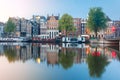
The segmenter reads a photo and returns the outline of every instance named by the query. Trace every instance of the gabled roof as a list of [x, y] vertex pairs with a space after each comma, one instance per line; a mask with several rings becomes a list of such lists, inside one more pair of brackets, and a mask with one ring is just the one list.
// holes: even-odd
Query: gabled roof
[[59, 20], [59, 16], [55, 16], [51, 15], [53, 16], [49, 16], [48, 15], [47, 20], [50, 20], [51, 17], [55, 17], [56, 20]]

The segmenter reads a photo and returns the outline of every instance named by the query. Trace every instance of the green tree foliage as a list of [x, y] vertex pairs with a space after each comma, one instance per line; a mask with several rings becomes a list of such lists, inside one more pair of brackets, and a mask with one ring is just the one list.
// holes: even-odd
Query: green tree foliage
[[101, 30], [101, 29], [105, 29], [107, 27], [106, 22], [107, 22], [107, 18], [103, 11], [102, 12], [102, 8], [98, 7], [93, 7], [95, 8], [91, 8], [88, 14], [88, 18], [87, 25], [90, 30], [91, 31], [95, 32], [96, 38], [97, 36], [97, 32]]
[[72, 67], [75, 54], [74, 52], [70, 52], [67, 50], [66, 49], [66, 53], [60, 52], [59, 55], [59, 61], [62, 66], [64, 69], [68, 69], [68, 68]]
[[6, 47], [5, 47], [4, 51], [5, 49], [5, 55], [7, 58], [9, 62], [15, 62], [16, 58], [16, 53], [15, 49], [10, 46]]
[[106, 67], [109, 63], [106, 56], [103, 54], [102, 54], [99, 56], [95, 56], [91, 54], [88, 54], [87, 59], [87, 60], [89, 71], [90, 76], [95, 77], [101, 77], [102, 74], [105, 70], [105, 65]]
[[67, 33], [70, 31], [74, 31], [75, 29], [73, 22], [73, 20], [72, 16], [71, 16], [68, 14], [64, 14], [59, 21], [59, 30], [61, 31], [65, 30], [66, 34], [65, 34], [67, 37]]
[[8, 20], [4, 29], [6, 33], [10, 33], [15, 31], [16, 26], [15, 25], [12, 21], [13, 20], [9, 19]]
[[120, 62], [120, 54], [117, 54], [118, 59]]

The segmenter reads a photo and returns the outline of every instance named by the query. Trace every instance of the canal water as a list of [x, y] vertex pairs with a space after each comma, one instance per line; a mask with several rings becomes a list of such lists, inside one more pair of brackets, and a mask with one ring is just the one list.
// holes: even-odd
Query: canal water
[[108, 44], [75, 44], [77, 43], [71, 44], [70, 43], [64, 44], [51, 44], [31, 43], [0, 43], [0, 80], [120, 80], [120, 54], [119, 50], [118, 45], [112, 45], [112, 46]]

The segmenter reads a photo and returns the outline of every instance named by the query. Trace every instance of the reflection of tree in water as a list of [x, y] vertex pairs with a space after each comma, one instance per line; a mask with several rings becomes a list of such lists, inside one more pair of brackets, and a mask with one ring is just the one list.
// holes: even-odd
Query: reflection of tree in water
[[88, 66], [89, 68], [89, 72], [92, 77], [101, 77], [102, 74], [105, 70], [105, 66], [106, 66], [110, 63], [107, 61], [107, 57], [103, 54], [99, 54], [99, 51], [98, 53], [96, 48], [96, 51], [94, 53], [90, 54], [88, 54], [87, 59]]
[[[120, 51], [113, 51], [112, 54], [113, 59], [114, 58], [118, 58], [116, 59], [120, 61]], [[114, 52], [114, 53], [113, 54], [113, 52]]]
[[16, 58], [16, 52], [14, 48], [10, 46], [5, 46], [4, 49], [5, 56], [6, 56], [9, 62], [15, 62]]
[[117, 52], [117, 57], [120, 62], [120, 51], [118, 54]]
[[59, 55], [59, 61], [61, 65], [62, 65], [64, 69], [68, 69], [68, 68], [72, 67], [75, 54], [76, 53], [72, 51], [68, 51], [67, 48], [64, 54], [64, 52], [60, 52]]

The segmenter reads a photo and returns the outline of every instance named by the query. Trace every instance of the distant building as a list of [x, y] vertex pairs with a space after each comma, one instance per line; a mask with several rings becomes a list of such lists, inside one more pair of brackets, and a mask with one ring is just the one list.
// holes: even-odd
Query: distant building
[[40, 25], [35, 22], [32, 22], [32, 36], [38, 36], [39, 35], [39, 31], [40, 31], [38, 26]]
[[32, 24], [30, 20], [26, 20], [26, 27], [27, 25], [26, 30], [26, 35], [27, 37], [31, 37], [32, 33]]
[[113, 23], [110, 30], [112, 34], [113, 37], [111, 38], [115, 38], [120, 37], [120, 20], [111, 21], [113, 22]]
[[81, 35], [87, 34], [86, 33], [86, 28], [87, 20], [85, 19], [81, 19]]
[[40, 36], [42, 39], [46, 39], [49, 38], [49, 33], [47, 31], [47, 20], [44, 16], [40, 16]]
[[36, 17], [34, 14], [31, 22], [32, 22], [32, 34], [33, 36], [37, 36], [40, 35], [40, 18], [37, 14]]
[[59, 35], [58, 24], [59, 16], [55, 16], [54, 15], [50, 16], [47, 16], [47, 30], [48, 28], [47, 33], [49, 34], [49, 38], [52, 39], [53, 39], [57, 36]]
[[107, 27], [104, 31], [104, 36], [102, 37], [107, 38], [111, 38], [109, 37], [113, 36], [112, 31], [111, 30], [113, 25], [113, 21], [108, 21], [107, 23]]
[[20, 36], [25, 37], [27, 33], [27, 20], [23, 18], [21, 18], [20, 21]]
[[73, 18], [74, 26], [76, 30], [75, 33], [76, 36], [79, 36], [81, 33], [81, 25], [80, 27], [81, 22], [81, 18]]
[[45, 34], [46, 34], [47, 26], [47, 21], [45, 17], [44, 16], [40, 16], [40, 35]]
[[16, 17], [18, 18], [14, 17], [10, 17], [9, 19], [13, 21], [12, 22], [16, 25], [16, 29], [15, 32], [14, 37], [21, 37], [19, 36], [24, 37], [25, 37], [28, 36], [26, 37], [31, 36], [32, 32], [31, 33], [32, 28], [32, 24], [31, 21], [24, 18], [20, 18]]
[[116, 37], [120, 37], [120, 20], [116, 20], [118, 21], [113, 21], [113, 25], [115, 26], [115, 35]]
[[120, 27], [120, 20], [115, 20], [114, 22], [113, 20], [113, 25], [117, 27]]

